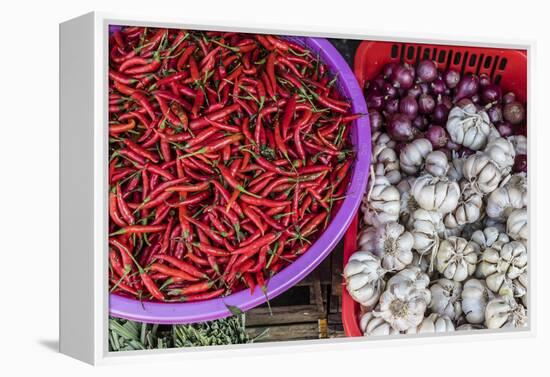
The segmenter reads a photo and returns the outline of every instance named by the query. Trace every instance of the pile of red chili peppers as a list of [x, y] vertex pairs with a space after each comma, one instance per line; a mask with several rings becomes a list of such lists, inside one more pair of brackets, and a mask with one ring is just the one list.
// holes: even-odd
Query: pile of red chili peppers
[[111, 291], [145, 300], [169, 302], [207, 300], [244, 289], [264, 288], [266, 280], [304, 253], [327, 225], [331, 214], [345, 194], [347, 174], [354, 157], [348, 140], [350, 122], [361, 115], [350, 114], [350, 103], [342, 98], [335, 87], [336, 80], [318, 58], [297, 43], [269, 35], [125, 27], [110, 36], [109, 83], [109, 161], [110, 200], [109, 249]]

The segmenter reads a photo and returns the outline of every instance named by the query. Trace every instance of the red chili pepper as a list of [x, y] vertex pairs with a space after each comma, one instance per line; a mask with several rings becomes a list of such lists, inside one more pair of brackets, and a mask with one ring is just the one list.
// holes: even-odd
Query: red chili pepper
[[166, 225], [129, 225], [131, 226], [126, 226], [113, 233], [111, 233], [111, 236], [115, 235], [124, 234], [137, 234], [150, 233], [159, 232], [163, 231], [166, 227]]
[[140, 275], [144, 285], [152, 296], [158, 300], [160, 301], [164, 301], [165, 299], [164, 295], [162, 293], [154, 282], [148, 274], [144, 272], [143, 271]]
[[175, 277], [181, 279], [181, 281], [198, 281], [199, 279], [183, 271], [177, 270], [158, 263], [155, 263], [151, 265], [151, 270], [157, 272], [167, 275], [171, 277]]

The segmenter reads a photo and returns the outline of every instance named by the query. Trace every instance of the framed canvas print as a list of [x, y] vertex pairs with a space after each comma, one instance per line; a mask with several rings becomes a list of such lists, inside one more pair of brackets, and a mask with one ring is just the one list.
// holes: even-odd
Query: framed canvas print
[[219, 353], [260, 352], [267, 347], [370, 346], [392, 342], [457, 341], [465, 337], [524, 336], [533, 332], [529, 235], [529, 76], [530, 43], [500, 44], [494, 41], [441, 41], [313, 30], [259, 30], [240, 25], [200, 25], [184, 21], [90, 13], [60, 25], [61, 317], [61, 351], [92, 364], [150, 357], [189, 357], [189, 350]]

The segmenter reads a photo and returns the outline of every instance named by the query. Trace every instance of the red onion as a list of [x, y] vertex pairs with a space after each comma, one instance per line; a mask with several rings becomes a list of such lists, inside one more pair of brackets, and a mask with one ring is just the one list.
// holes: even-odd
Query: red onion
[[449, 139], [444, 147], [450, 150], [456, 151], [460, 150], [461, 146], [461, 145], [455, 143], [451, 140]]
[[376, 85], [378, 89], [381, 89], [384, 85], [386, 82], [383, 76], [382, 75], [378, 75], [373, 81]]
[[527, 155], [522, 154], [515, 156], [515, 159], [513, 167], [513, 171], [517, 173], [518, 172], [527, 172]]
[[396, 98], [397, 94], [397, 92], [396, 88], [392, 85], [390, 83], [386, 82], [381, 88], [381, 92], [385, 97], [385, 99], [389, 99]]
[[462, 108], [463, 108], [469, 105], [474, 104], [472, 100], [468, 98], [464, 98], [460, 100], [455, 104], [458, 106]]
[[478, 104], [480, 101], [480, 97], [477, 93], [473, 95], [470, 98], [473, 103]]
[[435, 101], [432, 96], [431, 96], [427, 94], [423, 94], [419, 96], [418, 103], [418, 109], [421, 114], [429, 114], [433, 112], [435, 107]]
[[507, 122], [502, 122], [498, 124], [497, 129], [498, 131], [502, 137], [507, 137], [513, 135], [514, 131], [514, 130], [511, 124]]
[[503, 113], [504, 119], [514, 125], [520, 124], [525, 118], [525, 109], [523, 105], [516, 101], [515, 102], [507, 103], [503, 109]]
[[436, 64], [430, 60], [423, 60], [418, 63], [416, 70], [416, 76], [420, 82], [430, 82], [434, 81], [437, 77], [438, 72]]
[[392, 74], [393, 70], [399, 65], [396, 63], [388, 63], [386, 64], [385, 64], [382, 71], [385, 78], [389, 78]]
[[453, 70], [447, 70], [443, 76], [443, 78], [448, 88], [452, 89], [456, 87], [460, 81], [460, 75], [457, 71]]
[[503, 121], [503, 116], [502, 109], [501, 107], [497, 105], [492, 107], [487, 110], [487, 113], [491, 122], [495, 124]]
[[450, 111], [448, 107], [443, 104], [437, 104], [433, 110], [432, 119], [435, 123], [440, 124], [446, 124], [448, 117], [448, 115]]
[[386, 103], [384, 107], [384, 111], [388, 114], [393, 114], [398, 112], [399, 110], [399, 104], [400, 102], [398, 98], [393, 98], [395, 99], [390, 99], [386, 101]]
[[371, 132], [379, 131], [382, 128], [383, 124], [383, 118], [380, 112], [374, 109], [369, 109], [369, 118], [370, 122]]
[[397, 88], [407, 89], [410, 88], [413, 84], [415, 76], [415, 70], [407, 64], [403, 65], [399, 65], [392, 70], [391, 79], [392, 84]]
[[458, 156], [461, 157], [466, 157], [471, 155], [475, 153], [475, 151], [470, 149], [466, 147], [461, 147], [459, 151], [458, 152]]
[[502, 96], [501, 88], [497, 85], [493, 84], [489, 84], [482, 88], [481, 93], [481, 97], [482, 103], [487, 104], [500, 101], [500, 100]]
[[417, 129], [421, 131], [425, 131], [427, 129], [428, 123], [426, 119], [423, 116], [419, 115], [412, 121], [412, 126]]
[[507, 92], [502, 98], [502, 103], [505, 105], [516, 101], [516, 97], [514, 93], [512, 92]]
[[445, 146], [448, 140], [447, 134], [446, 130], [442, 127], [438, 125], [431, 125], [425, 134], [425, 136], [431, 143], [434, 149], [438, 149]]
[[419, 107], [417, 102], [415, 98], [411, 96], [407, 96], [403, 98], [402, 98], [399, 104], [399, 111], [403, 114], [409, 117], [409, 119], [413, 120], [417, 115]]
[[367, 94], [366, 99], [366, 103], [368, 108], [379, 109], [381, 109], [384, 101], [383, 96], [379, 91], [372, 91]]
[[479, 84], [479, 79], [476, 75], [468, 74], [461, 79], [456, 88], [456, 93], [454, 99], [454, 103], [464, 98], [471, 97], [478, 92]]
[[483, 88], [491, 84], [491, 80], [490, 76], [484, 73], [483, 73], [479, 75], [479, 84], [481, 88]]
[[453, 107], [453, 103], [451, 97], [446, 95], [441, 95], [443, 96], [438, 96], [437, 103], [440, 104], [444, 105], [449, 110]]
[[442, 79], [438, 78], [430, 85], [432, 86], [432, 90], [434, 94], [439, 95], [446, 93], [447, 89], [445, 82]]
[[523, 125], [519, 127], [516, 127], [515, 130], [514, 134], [517, 135], [522, 135], [527, 137], [527, 128], [526, 124]]
[[410, 119], [406, 115], [397, 113], [392, 115], [389, 120], [387, 127], [388, 134], [393, 140], [400, 141], [408, 141], [413, 140], [414, 136]]
[[407, 95], [416, 98], [422, 93], [422, 91], [421, 87], [417, 84], [415, 84], [407, 91]]
[[429, 94], [431, 91], [431, 89], [430, 84], [423, 82], [421, 83], [419, 83], [418, 86], [420, 87], [421, 93], [425, 94]]
[[410, 143], [404, 142], [399, 142], [395, 145], [394, 149], [398, 156], [399, 154], [400, 156], [401, 151]]

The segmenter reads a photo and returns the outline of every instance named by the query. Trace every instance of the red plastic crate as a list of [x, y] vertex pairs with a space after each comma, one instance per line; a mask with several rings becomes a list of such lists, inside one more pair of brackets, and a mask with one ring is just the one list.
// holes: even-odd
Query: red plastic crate
[[[511, 91], [515, 92], [518, 100], [525, 102], [527, 93], [527, 51], [523, 50], [426, 44], [391, 42], [379, 42], [363, 41], [356, 52], [354, 64], [354, 71], [361, 87], [364, 88], [366, 83], [380, 72], [384, 64], [391, 62], [405, 62], [414, 66], [421, 59], [433, 59], [441, 70], [452, 68], [463, 74], [465, 73], [488, 74], [494, 82], [500, 85], [504, 92]], [[345, 332], [347, 336], [363, 336], [359, 326], [359, 305], [351, 298], [346, 289], [343, 289], [342, 298], [342, 317]], [[355, 217], [344, 237], [344, 266], [357, 247], [357, 236], [359, 224], [359, 215]]]

